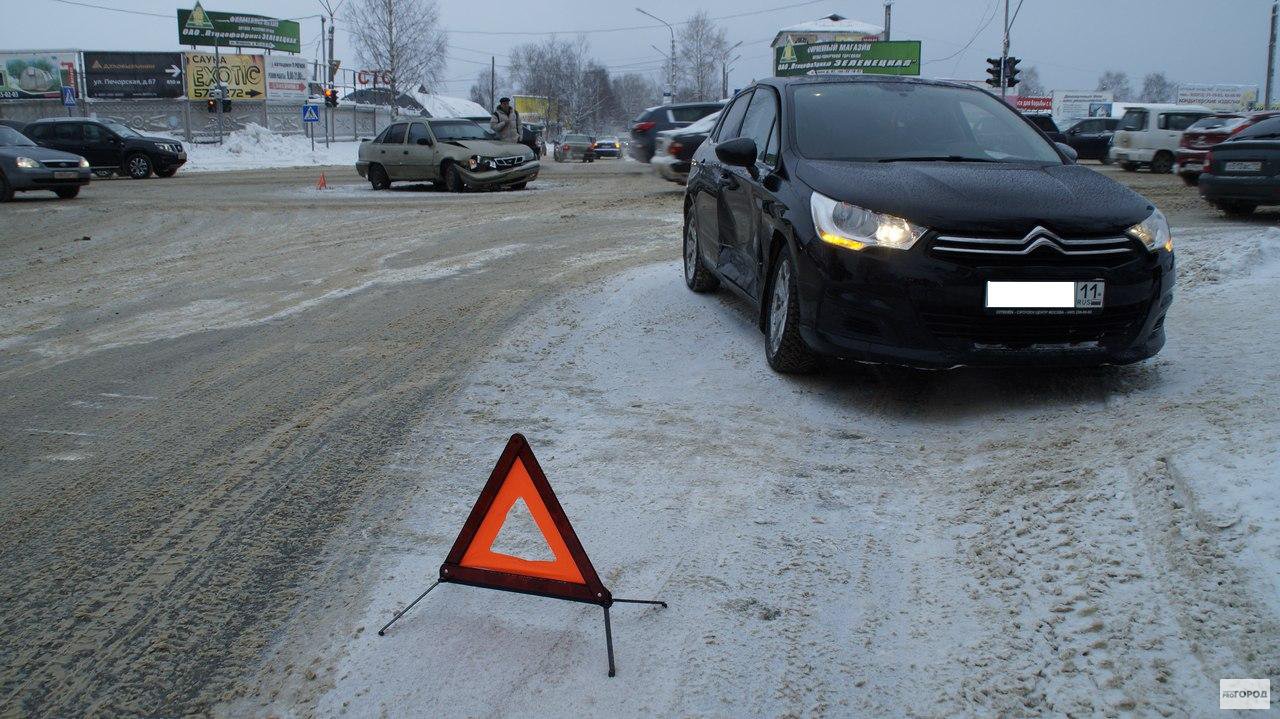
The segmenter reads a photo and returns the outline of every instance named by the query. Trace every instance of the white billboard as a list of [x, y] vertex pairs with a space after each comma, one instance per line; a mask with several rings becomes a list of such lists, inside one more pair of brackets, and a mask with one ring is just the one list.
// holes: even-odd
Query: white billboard
[[1052, 94], [1052, 114], [1058, 117], [1069, 118], [1086, 117], [1090, 116], [1090, 105], [1109, 103], [1113, 101], [1113, 93], [1109, 91], [1064, 91], [1054, 90]]
[[1231, 111], [1249, 109], [1258, 103], [1258, 85], [1249, 85], [1194, 83], [1179, 84], [1177, 96], [1178, 104], [1202, 105], [1214, 110]]
[[310, 63], [306, 59], [273, 55], [267, 55], [265, 68], [266, 76], [266, 99], [270, 102], [305, 102], [308, 98], [308, 81], [311, 71]]

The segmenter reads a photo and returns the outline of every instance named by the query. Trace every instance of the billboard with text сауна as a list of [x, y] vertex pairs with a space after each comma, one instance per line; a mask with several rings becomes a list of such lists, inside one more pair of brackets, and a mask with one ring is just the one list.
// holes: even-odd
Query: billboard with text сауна
[[186, 53], [186, 95], [193, 100], [203, 100], [211, 97], [210, 90], [220, 83], [227, 88], [226, 100], [264, 100], [266, 92], [263, 55], [237, 54], [222, 54], [216, 57], [214, 53]]

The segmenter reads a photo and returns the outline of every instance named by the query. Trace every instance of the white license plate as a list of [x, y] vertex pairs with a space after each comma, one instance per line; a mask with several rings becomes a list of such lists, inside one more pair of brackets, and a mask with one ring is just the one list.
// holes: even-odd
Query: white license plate
[[53, 173], [54, 179], [76, 179], [78, 176], [78, 172], [74, 171], [56, 171]]
[[1089, 281], [1074, 281], [1016, 282], [988, 281], [985, 305], [988, 309], [1102, 309], [1105, 288], [1103, 280]]
[[1189, 163], [1191, 162], [1183, 164], [1183, 171], [1189, 171], [1200, 172], [1202, 169], [1202, 163]]
[[1225, 163], [1224, 169], [1228, 172], [1260, 172], [1262, 168], [1262, 161], [1230, 161]]

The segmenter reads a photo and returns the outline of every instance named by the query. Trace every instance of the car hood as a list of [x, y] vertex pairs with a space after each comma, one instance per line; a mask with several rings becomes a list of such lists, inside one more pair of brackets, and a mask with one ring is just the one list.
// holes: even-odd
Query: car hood
[[522, 144], [498, 141], [482, 140], [445, 140], [440, 143], [447, 147], [458, 147], [468, 150], [474, 154], [489, 157], [508, 157], [514, 155], [530, 156], [531, 152], [528, 147]]
[[0, 146], [0, 155], [8, 157], [27, 157], [41, 162], [52, 161], [78, 161], [81, 156], [70, 153], [37, 146]]
[[1099, 234], [1122, 230], [1144, 220], [1151, 212], [1152, 204], [1137, 193], [1091, 169], [1077, 165], [1049, 165], [1005, 163], [898, 162], [886, 163], [806, 161], [796, 174], [809, 187], [825, 195], [875, 211], [897, 215], [937, 231], [1021, 236], [1040, 225], [1060, 234]]

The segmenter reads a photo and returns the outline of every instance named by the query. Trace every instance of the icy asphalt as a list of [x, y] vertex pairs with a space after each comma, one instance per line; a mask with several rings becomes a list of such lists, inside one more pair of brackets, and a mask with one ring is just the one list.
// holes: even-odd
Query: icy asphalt
[[[76, 203], [22, 202], [1, 208], [0, 303], [6, 317], [0, 336], [0, 604], [0, 712], [21, 714], [430, 715], [857, 715], [1118, 714], [1200, 716], [1216, 708], [1217, 677], [1280, 675], [1279, 530], [1275, 516], [1278, 280], [1276, 214], [1246, 225], [1217, 220], [1169, 178], [1127, 177], [1174, 214], [1183, 276], [1165, 353], [1139, 367], [1074, 373], [911, 372], [852, 369], [797, 381], [770, 374], [746, 308], [727, 296], [697, 297], [684, 290], [677, 270], [679, 190], [624, 162], [554, 167], [526, 193], [451, 196], [415, 188], [374, 195], [344, 168], [327, 170], [332, 192], [313, 191], [315, 169], [180, 176], [172, 181], [95, 183]], [[601, 575], [617, 596], [666, 598], [671, 609], [615, 608], [620, 677], [606, 681], [598, 609], [451, 586], [434, 593], [385, 639], [374, 632], [433, 576], [507, 434], [527, 434]]]

